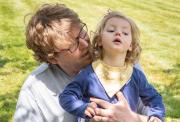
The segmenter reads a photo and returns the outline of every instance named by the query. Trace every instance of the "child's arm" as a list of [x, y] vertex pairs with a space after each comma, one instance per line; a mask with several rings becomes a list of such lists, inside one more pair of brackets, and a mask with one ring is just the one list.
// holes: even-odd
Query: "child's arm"
[[139, 93], [142, 100], [145, 105], [150, 107], [148, 112], [148, 116], [150, 117], [154, 117], [153, 116], [158, 118], [162, 120], [163, 121], [164, 121], [165, 113], [165, 108], [163, 103], [162, 98], [161, 96], [153, 86], [149, 84], [146, 78], [146, 77], [143, 72], [139, 71], [138, 73], [139, 77]]
[[93, 117], [88, 115], [93, 114], [95, 114], [92, 111], [92, 107], [91, 103], [86, 102], [82, 100], [83, 96], [84, 92], [85, 93], [88, 83], [88, 82], [83, 78], [87, 76], [85, 76], [81, 73], [79, 73], [71, 83], [67, 85], [63, 92], [59, 95], [59, 100], [60, 104], [64, 110], [65, 109], [68, 112], [74, 115], [79, 117], [86, 118]]

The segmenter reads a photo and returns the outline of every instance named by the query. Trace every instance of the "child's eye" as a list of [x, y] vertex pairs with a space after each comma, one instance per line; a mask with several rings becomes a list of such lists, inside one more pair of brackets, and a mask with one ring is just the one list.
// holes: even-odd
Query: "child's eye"
[[107, 32], [111, 32], [111, 33], [115, 31], [113, 30], [107, 30]]
[[128, 33], [126, 32], [121, 32], [125, 35], [128, 35]]

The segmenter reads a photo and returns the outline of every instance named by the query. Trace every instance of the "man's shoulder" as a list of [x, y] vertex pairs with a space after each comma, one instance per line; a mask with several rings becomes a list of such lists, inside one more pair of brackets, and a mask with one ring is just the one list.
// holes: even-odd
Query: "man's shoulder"
[[26, 79], [22, 87], [22, 89], [27, 89], [25, 88], [30, 87], [37, 82], [38, 79], [36, 78], [48, 69], [48, 64], [44, 63], [42, 64], [39, 66], [33, 71], [31, 73]]
[[52, 88], [54, 92], [59, 92], [60, 89], [65, 85], [70, 82], [70, 78], [56, 65], [44, 63], [39, 66], [33, 71], [32, 72], [26, 79], [21, 89], [25, 89], [28, 90], [34, 88], [34, 89], [41, 88], [52, 90]]
[[50, 66], [46, 63], [44, 63], [39, 66], [33, 71], [32, 72], [30, 75], [31, 76], [35, 76], [40, 74], [47, 70], [49, 67]]

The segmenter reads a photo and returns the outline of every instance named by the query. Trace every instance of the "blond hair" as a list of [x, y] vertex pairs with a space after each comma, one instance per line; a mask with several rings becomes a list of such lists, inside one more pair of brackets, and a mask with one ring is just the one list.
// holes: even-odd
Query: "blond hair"
[[53, 58], [55, 53], [57, 49], [62, 48], [63, 48], [69, 39], [71, 34], [69, 31], [73, 28], [71, 27], [77, 26], [81, 21], [76, 13], [72, 10], [68, 8], [63, 4], [45, 4], [41, 6], [31, 18], [26, 28], [26, 44], [29, 49], [33, 50], [35, 59], [41, 62], [48, 62], [48, 59]]
[[109, 11], [103, 18], [100, 22], [100, 23], [96, 30], [92, 41], [92, 45], [95, 53], [95, 59], [101, 58], [102, 60], [103, 56], [102, 47], [97, 44], [101, 41], [101, 38], [102, 32], [105, 26], [107, 21], [111, 18], [115, 17], [120, 18], [125, 20], [129, 23], [131, 27], [132, 39], [132, 51], [128, 51], [126, 55], [125, 62], [127, 63], [131, 63], [133, 64], [139, 60], [140, 55], [141, 51], [140, 42], [139, 37], [140, 39], [140, 33], [139, 29], [133, 20], [125, 16], [121, 13], [116, 11]]

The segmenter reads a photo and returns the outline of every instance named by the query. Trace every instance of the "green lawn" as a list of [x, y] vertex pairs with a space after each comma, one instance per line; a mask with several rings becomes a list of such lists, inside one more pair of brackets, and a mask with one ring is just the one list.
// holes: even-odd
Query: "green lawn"
[[180, 0], [110, 0], [5, 0], [1, 0], [0, 3], [0, 122], [12, 121], [12, 117], [14, 112], [17, 99], [20, 88], [22, 85], [24, 80], [27, 76], [38, 64], [34, 60], [30, 51], [26, 49], [25, 42], [24, 29], [28, 19], [24, 22], [24, 16], [28, 13], [33, 12], [37, 7], [43, 3], [51, 3], [60, 2], [65, 4], [77, 12], [78, 12], [83, 21], [87, 23], [89, 30], [94, 30], [97, 24], [101, 18], [106, 12], [109, 9], [121, 11], [133, 19], [139, 25], [141, 32], [141, 42], [143, 50], [141, 57], [141, 64], [149, 80], [158, 90], [163, 96], [167, 111], [166, 118], [166, 122], [180, 122], [180, 51], [178, 51], [180, 47]]

